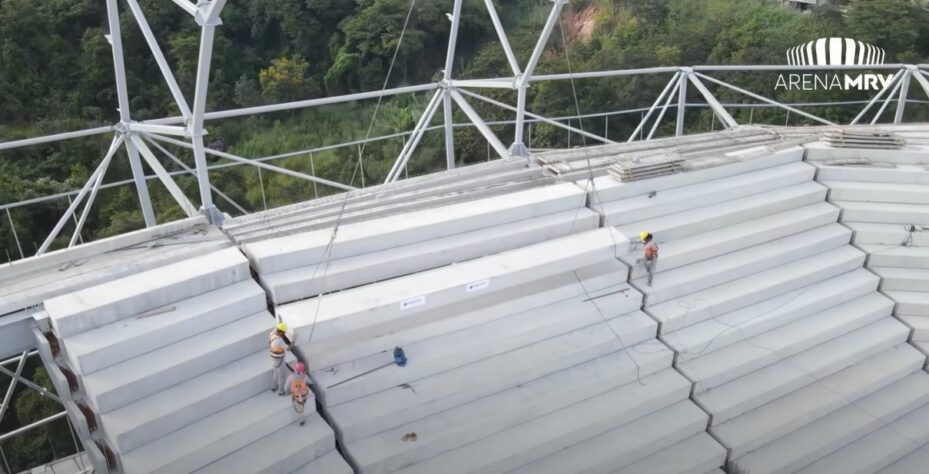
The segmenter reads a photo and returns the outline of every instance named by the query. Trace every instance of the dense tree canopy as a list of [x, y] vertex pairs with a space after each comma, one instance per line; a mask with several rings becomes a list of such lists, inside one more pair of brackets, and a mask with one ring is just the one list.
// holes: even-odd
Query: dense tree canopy
[[[822, 36], [849, 36], [886, 48], [889, 61], [925, 62], [929, 54], [929, 17], [923, 0], [844, 0], [804, 13], [769, 0], [574, 0], [566, 7], [537, 69], [541, 73], [679, 65], [742, 63], [783, 64], [787, 48]], [[410, 0], [253, 0], [228, 2], [215, 41], [208, 108], [215, 110], [381, 89], [411, 5]], [[0, 0], [0, 141], [115, 123], [118, 118], [105, 4], [98, 0]], [[410, 131], [429, 99], [428, 94], [410, 96], [209, 122], [207, 143], [244, 156], [260, 157], [365, 138]], [[0, 152], [0, 204], [76, 189], [90, 174], [110, 144], [106, 135]], [[550, 117], [648, 107], [671, 75], [533, 83], [528, 108]], [[415, 1], [387, 87], [423, 83], [442, 76], [452, 0]], [[275, 163], [330, 179], [369, 184], [382, 180], [404, 141], [394, 138], [368, 144], [284, 158]], [[131, 13], [125, 8], [120, 13], [132, 117], [139, 120], [179, 114]], [[235, 166], [211, 173], [213, 183], [250, 211], [329, 194], [335, 190], [278, 174]], [[200, 37], [195, 22], [170, 1], [139, 0], [185, 95], [192, 99]], [[465, 0], [454, 73], [456, 77], [499, 77], [511, 74], [482, 0]], [[141, 227], [142, 220], [133, 186], [121, 186], [102, 190], [84, 232], [84, 238], [106, 236]], [[497, 0], [498, 9], [519, 62], [527, 62], [552, 3], [546, 0]], [[68, 203], [64, 199], [10, 210], [26, 254], [32, 253]], [[861, 100], [865, 94], [826, 92], [812, 94], [773, 90], [777, 73], [720, 73], [717, 77], [784, 101]], [[437, 170], [444, 164], [442, 131], [428, 131], [409, 167], [410, 175]], [[456, 158], [464, 163], [488, 159], [487, 145], [473, 128], [459, 128], [456, 133]], [[599, 120], [574, 121], [573, 125], [616, 136], [628, 136], [637, 123], [638, 113]], [[534, 125], [531, 129], [533, 147], [577, 145], [584, 140], [549, 126]], [[739, 120], [805, 123], [778, 110], [732, 109]], [[151, 192], [160, 222], [181, 215], [160, 183], [151, 181]], [[700, 130], [715, 127], [709, 113], [688, 110], [687, 129]], [[107, 183], [129, 179], [130, 171], [121, 151], [106, 178]], [[489, 120], [512, 119], [512, 113], [474, 100], [474, 107]], [[839, 120], [854, 116], [854, 107], [818, 107], [815, 112]], [[5, 218], [0, 239], [10, 256], [19, 255]], [[481, 90], [483, 94], [514, 104], [513, 91]], [[746, 102], [746, 98], [710, 85], [724, 102]], [[493, 126], [505, 143], [513, 141], [513, 126]], [[196, 199], [196, 185], [190, 176], [179, 178], [181, 187]], [[168, 146], [169, 151], [192, 164], [188, 151]], [[214, 195], [220, 208], [235, 215], [239, 211]], [[913, 118], [925, 113], [924, 106], [914, 105], [907, 110]], [[671, 126], [667, 117], [658, 133], [667, 133]], [[168, 170], [180, 169], [162, 156]], [[364, 153], [364, 167], [357, 165], [359, 153]]]

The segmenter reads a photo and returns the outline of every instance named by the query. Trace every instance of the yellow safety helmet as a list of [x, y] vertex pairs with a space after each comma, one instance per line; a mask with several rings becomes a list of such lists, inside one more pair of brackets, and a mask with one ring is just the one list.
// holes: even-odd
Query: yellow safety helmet
[[277, 330], [281, 332], [285, 332], [287, 331], [287, 327], [286, 323], [282, 322], [280, 322], [277, 326]]
[[641, 241], [645, 241], [648, 236], [650, 235], [648, 231], [647, 231], [644, 230], [640, 232], [640, 239]]

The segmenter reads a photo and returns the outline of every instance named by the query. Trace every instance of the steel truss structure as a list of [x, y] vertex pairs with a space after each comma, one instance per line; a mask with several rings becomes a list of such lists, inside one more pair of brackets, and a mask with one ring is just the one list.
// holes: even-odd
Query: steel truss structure
[[[624, 141], [652, 140], [669, 109], [676, 110], [674, 136], [684, 135], [686, 109], [708, 107], [722, 126], [729, 129], [741, 125], [726, 108], [761, 107], [778, 108], [821, 124], [837, 125], [798, 107], [822, 104], [786, 104], [710, 76], [722, 72], [847, 70], [856, 69], [895, 71], [893, 78], [867, 102], [851, 124], [860, 123], [877, 104], [881, 104], [869, 123], [877, 123], [891, 103], [896, 103], [893, 123], [901, 123], [907, 103], [919, 102], [909, 98], [909, 88], [914, 80], [929, 97], [929, 65], [890, 64], [861, 66], [711, 65], [535, 74], [539, 62], [568, 0], [555, 0], [526, 64], [518, 62], [492, 0], [483, 2], [506, 58], [511, 75], [484, 79], [457, 79], [452, 75], [463, 0], [454, 0], [450, 32], [442, 78], [436, 83], [390, 88], [374, 91], [229, 110], [206, 112], [215, 31], [227, 0], [171, 0], [200, 26], [200, 43], [193, 101], [185, 98], [137, 0], [106, 0], [108, 22], [120, 121], [114, 125], [0, 143], [0, 151], [91, 136], [112, 135], [111, 145], [81, 190], [1, 205], [6, 214], [21, 258], [26, 258], [9, 209], [56, 199], [68, 198], [70, 205], [34, 254], [45, 254], [70, 220], [75, 226], [68, 247], [81, 243], [81, 232], [100, 189], [134, 184], [147, 228], [157, 224], [148, 187], [148, 180], [159, 180], [188, 217], [203, 213], [213, 224], [222, 225], [223, 215], [214, 204], [214, 194], [243, 213], [247, 211], [210, 182], [209, 171], [236, 166], [250, 166], [342, 190], [352, 190], [352, 186], [270, 164], [278, 158], [310, 155], [317, 152], [390, 139], [402, 139], [404, 144], [385, 180], [389, 183], [399, 180], [426, 131], [444, 130], [447, 169], [455, 167], [455, 128], [474, 127], [488, 143], [488, 155], [528, 157], [533, 123], [543, 123], [606, 144], [618, 143], [606, 133], [602, 135], [572, 125], [572, 120], [597, 117], [635, 113], [641, 116], [637, 127]], [[431, 93], [431, 97], [420, 119], [411, 131], [260, 158], [247, 158], [204, 146], [207, 121], [390, 97], [416, 93]], [[528, 89], [536, 82], [657, 75], [673, 75], [649, 108], [565, 117], [545, 117], [527, 110]], [[120, 3], [131, 12], [174, 100], [181, 116], [142, 121], [133, 119], [128, 93], [119, 18]], [[0, 405], [0, 421], [9, 409], [16, 384], [21, 384], [57, 401], [56, 396], [21, 375], [27, 359], [37, 352], [28, 351], [0, 363], [0, 375], [13, 378]], [[106, 173], [118, 151], [125, 148], [133, 179], [104, 184]], [[471, 106], [472, 100], [492, 105], [514, 114], [512, 121], [488, 122]], [[201, 206], [197, 208], [174, 181], [178, 175], [196, 175]], [[707, 87], [708, 83], [757, 101], [761, 104], [722, 104]], [[481, 89], [500, 89], [516, 91], [515, 106], [481, 95]], [[0, 436], [0, 442], [66, 416], [64, 411]], [[195, 160], [192, 168], [168, 150], [163, 143], [191, 150]], [[511, 141], [499, 136], [489, 127], [500, 124], [514, 125], [515, 131]], [[168, 172], [159, 160], [158, 154], [180, 166], [181, 171]], [[692, 103], [687, 100], [689, 86], [695, 89], [704, 102]], [[461, 125], [453, 121], [455, 105], [469, 120]], [[443, 114], [443, 125], [430, 125], [441, 107]], [[230, 162], [208, 165], [207, 155]], [[148, 176], [142, 167], [143, 160], [154, 174]]]
[[[37, 247], [36, 255], [45, 254], [70, 220], [76, 225], [68, 246], [81, 242], [81, 232], [100, 188], [134, 183], [147, 228], [156, 224], [147, 181], [158, 179], [187, 216], [203, 214], [214, 224], [221, 225], [223, 217], [214, 204], [214, 194], [245, 214], [246, 210], [210, 182], [209, 170], [242, 164], [343, 190], [352, 190], [352, 186], [273, 165], [268, 161], [288, 156], [307, 155], [319, 151], [399, 137], [405, 142], [385, 181], [398, 180], [427, 130], [444, 129], [447, 169], [455, 166], [454, 128], [464, 126], [476, 128], [497, 157], [516, 156], [530, 158], [525, 140], [527, 124], [542, 122], [602, 143], [618, 143], [612, 139], [563, 122], [527, 111], [527, 92], [534, 82], [667, 74], [673, 76], [649, 108], [634, 111], [642, 113], [640, 123], [626, 141], [653, 139], [669, 108], [676, 110], [675, 136], [683, 135], [687, 107], [710, 107], [714, 118], [727, 129], [741, 125], [726, 109], [745, 104], [722, 104], [707, 87], [708, 83], [821, 124], [836, 125], [826, 119], [710, 76], [714, 73], [734, 71], [802, 71], [860, 69], [897, 71], [891, 80], [869, 100], [851, 123], [859, 123], [876, 104], [882, 104], [870, 123], [876, 123], [893, 101], [897, 104], [893, 123], [900, 123], [909, 98], [909, 86], [914, 79], [928, 96], [927, 65], [894, 64], [859, 66], [814, 65], [799, 66], [747, 65], [668, 67], [536, 75], [535, 70], [568, 0], [555, 0], [526, 65], [519, 64], [492, 0], [484, 0], [484, 5], [506, 57], [511, 76], [483, 79], [455, 79], [452, 73], [463, 0], [454, 0], [444, 71], [438, 82], [413, 86], [387, 88], [377, 91], [221, 111], [207, 112], [206, 107], [215, 29], [221, 25], [221, 15], [227, 0], [171, 0], [199, 25], [201, 32], [195, 88], [192, 103], [185, 98], [137, 0], [106, 0], [120, 121], [110, 126], [0, 143], [1, 150], [104, 134], [112, 134], [111, 146], [80, 191], [0, 206], [12, 228], [21, 258], [26, 256], [16, 234], [10, 208], [65, 196], [71, 202], [46, 239]], [[433, 94], [413, 131], [258, 159], [247, 158], [204, 146], [207, 121], [424, 92]], [[119, 2], [131, 11], [180, 113], [178, 117], [141, 121], [134, 120], [130, 111], [119, 19]], [[514, 114], [515, 133], [508, 146], [468, 102], [479, 101], [499, 107]], [[103, 184], [109, 165], [120, 148], [125, 147], [132, 173], [132, 181]], [[200, 207], [195, 207], [173, 178], [186, 173], [197, 177]], [[515, 106], [486, 97], [477, 91], [488, 89], [514, 90], [517, 98]], [[163, 143], [184, 147], [192, 151], [195, 167], [190, 167], [164, 147]], [[167, 172], [155, 152], [177, 164], [183, 171]], [[461, 125], [453, 122], [454, 105], [461, 110], [470, 122]], [[705, 103], [693, 104], [687, 102], [688, 88], [692, 86]], [[441, 105], [444, 114], [443, 126], [430, 126]], [[208, 166], [207, 155], [232, 162]], [[146, 176], [143, 160], [154, 174]], [[579, 111], [575, 119], [583, 119]]]
[[[18, 355], [0, 362], [0, 380], [10, 377], [10, 382], [0, 402], [0, 423], [12, 407], [14, 394], [18, 384], [22, 384], [28, 389], [61, 404], [60, 397], [25, 377], [23, 373], [25, 367], [30, 358], [38, 356], [38, 350], [26, 350]], [[67, 413], [62, 406], [60, 411], [43, 419], [35, 421], [9, 432], [0, 434], [0, 472], [12, 472], [6, 455], [2, 446], [3, 442], [60, 419], [64, 418], [67, 422], [75, 453], [80, 453], [82, 449], [70, 421], [67, 417]], [[90, 470], [89, 464], [85, 466], [82, 458], [78, 456], [73, 459], [80, 471]], [[12, 371], [8, 366], [15, 366]]]

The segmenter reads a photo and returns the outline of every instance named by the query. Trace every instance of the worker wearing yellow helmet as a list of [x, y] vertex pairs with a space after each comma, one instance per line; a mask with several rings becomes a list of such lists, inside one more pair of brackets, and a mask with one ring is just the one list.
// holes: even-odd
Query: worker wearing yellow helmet
[[287, 326], [284, 322], [279, 322], [269, 335], [269, 351], [272, 363], [271, 392], [277, 391], [280, 396], [286, 395], [285, 390], [286, 387], [285, 382], [287, 375], [286, 367], [284, 360], [286, 353], [291, 347], [291, 342], [287, 335]]
[[643, 230], [639, 236], [641, 241], [644, 245], [643, 250], [644, 256], [643, 263], [648, 276], [648, 286], [652, 285], [654, 273], [658, 256], [658, 246], [653, 237], [648, 231]]

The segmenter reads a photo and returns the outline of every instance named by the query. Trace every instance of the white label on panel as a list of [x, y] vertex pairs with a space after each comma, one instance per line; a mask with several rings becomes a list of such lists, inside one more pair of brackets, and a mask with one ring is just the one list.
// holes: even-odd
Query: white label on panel
[[467, 284], [466, 290], [468, 293], [483, 290], [489, 288], [489, 278], [484, 280], [478, 281]]
[[420, 296], [413, 298], [400, 302], [400, 310], [405, 310], [417, 306], [421, 305], [425, 303], [425, 296]]

